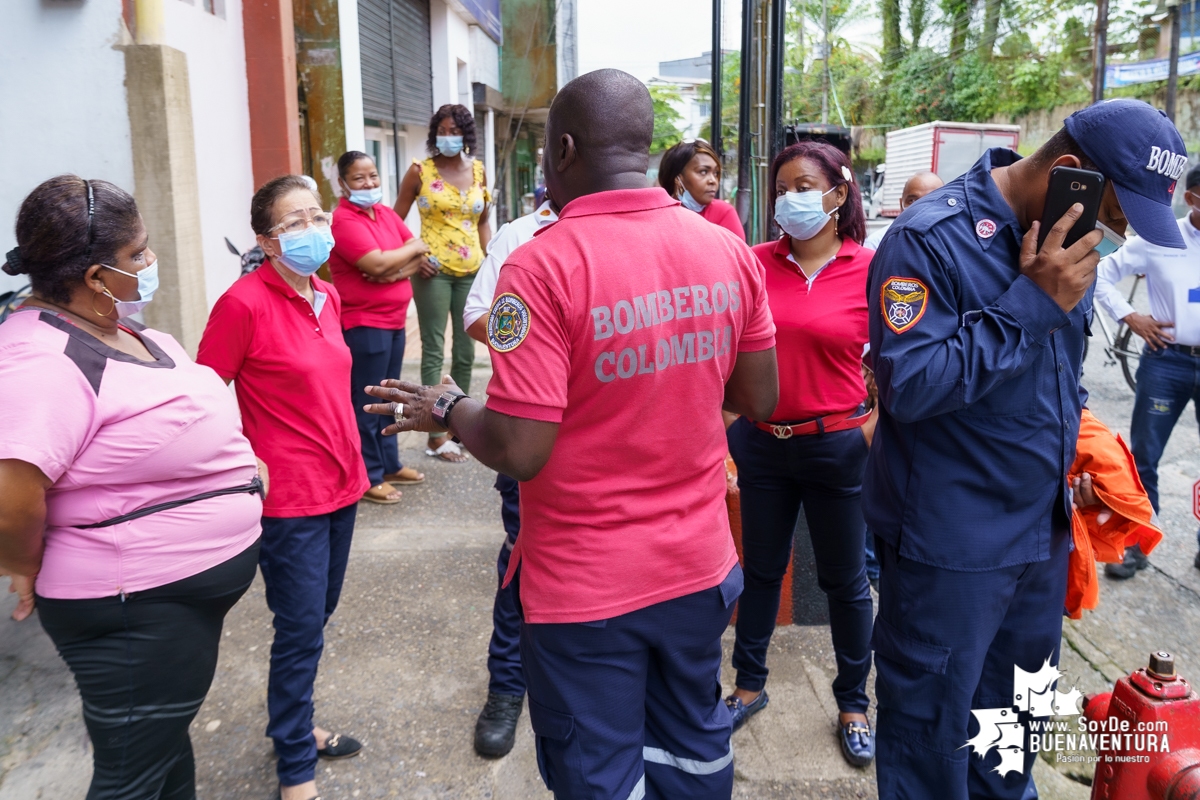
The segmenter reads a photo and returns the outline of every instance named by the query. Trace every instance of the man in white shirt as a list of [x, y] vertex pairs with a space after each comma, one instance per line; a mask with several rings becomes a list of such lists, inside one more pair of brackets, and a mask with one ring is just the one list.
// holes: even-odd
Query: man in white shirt
[[[907, 180], [903, 188], [900, 203], [902, 212], [918, 200], [937, 189], [945, 184], [939, 176], [931, 172], [922, 172], [914, 175]], [[890, 226], [890, 222], [887, 226], [880, 228], [866, 238], [862, 246], [867, 249], [876, 250]]]
[[[1147, 343], [1138, 365], [1136, 396], [1131, 425], [1131, 447], [1140, 477], [1155, 510], [1159, 511], [1158, 464], [1173, 429], [1189, 400], [1195, 401], [1200, 418], [1200, 226], [1200, 165], [1187, 172], [1185, 198], [1191, 213], [1177, 221], [1187, 249], [1178, 250], [1155, 246], [1138, 237], [1099, 262], [1094, 300], [1115, 320], [1124, 322]], [[1127, 302], [1115, 284], [1132, 273], [1145, 274], [1150, 301], [1150, 315], [1140, 314]], [[1145, 556], [1135, 547], [1127, 551], [1123, 564], [1106, 564], [1106, 574], [1117, 579], [1129, 578], [1148, 564]], [[1200, 570], [1200, 552], [1193, 563]]]
[[[495, 758], [507, 754], [512, 748], [525, 694], [525, 683], [519, 653], [519, 642], [521, 619], [517, 598], [519, 575], [506, 587], [498, 586], [493, 608], [493, 630], [488, 653], [489, 687], [488, 700], [477, 720], [474, 741], [475, 750], [482, 756]], [[533, 238], [538, 230], [555, 222], [558, 216], [547, 198], [534, 212], [507, 223], [498, 230], [489, 243], [487, 254], [476, 276], [464, 308], [464, 325], [470, 337], [486, 343], [488, 315], [493, 301], [501, 267], [513, 251]], [[520, 528], [518, 482], [507, 475], [498, 474], [495, 485], [502, 498], [501, 517], [507, 536], [500, 550], [497, 565], [499, 579], [502, 584]]]

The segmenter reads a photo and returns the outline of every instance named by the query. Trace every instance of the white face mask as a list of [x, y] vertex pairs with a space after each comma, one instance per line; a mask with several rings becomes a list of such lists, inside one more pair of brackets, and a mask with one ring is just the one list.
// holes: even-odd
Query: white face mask
[[358, 189], [350, 190], [348, 200], [355, 205], [364, 208], [370, 208], [382, 201], [383, 195], [383, 191], [381, 186], [370, 189]]
[[823, 209], [823, 197], [834, 191], [837, 186], [824, 193], [814, 190], [799, 192], [787, 192], [776, 199], [775, 222], [791, 237], [798, 240], [808, 240], [817, 235], [828, 224], [831, 214]]
[[123, 318], [140, 312], [150, 303], [159, 285], [158, 270], [158, 260], [136, 273], [130, 273], [108, 265], [100, 264], [105, 268], [136, 279], [138, 283], [139, 300], [135, 301], [122, 301], [114, 299], [114, 304], [119, 316]]

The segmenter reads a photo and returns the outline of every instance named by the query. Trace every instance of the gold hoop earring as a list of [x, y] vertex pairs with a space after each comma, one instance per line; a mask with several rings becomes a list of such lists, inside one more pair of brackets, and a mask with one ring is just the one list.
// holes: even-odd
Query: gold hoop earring
[[[107, 318], [115, 311], [116, 302], [115, 298], [106, 288], [104, 292], [94, 293], [91, 302], [92, 310], [97, 316]], [[110, 298], [112, 305], [107, 313], [103, 313], [96, 309], [95, 305], [95, 301], [98, 296], [107, 296]]]

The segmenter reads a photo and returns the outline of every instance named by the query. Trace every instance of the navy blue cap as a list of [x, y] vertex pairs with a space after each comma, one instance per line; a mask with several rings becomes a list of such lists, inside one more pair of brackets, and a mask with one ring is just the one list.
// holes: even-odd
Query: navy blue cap
[[1100, 172], [1112, 183], [1124, 214], [1136, 232], [1152, 244], [1178, 249], [1186, 248], [1170, 205], [1177, 182], [1187, 167], [1187, 152], [1182, 138], [1174, 125], [1163, 112], [1142, 101], [1130, 99], [1113, 99], [1079, 110], [1064, 121], [1067, 131]]

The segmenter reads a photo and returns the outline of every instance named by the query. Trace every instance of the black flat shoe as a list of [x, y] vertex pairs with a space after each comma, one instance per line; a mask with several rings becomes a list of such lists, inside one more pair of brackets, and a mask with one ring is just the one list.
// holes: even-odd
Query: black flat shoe
[[736, 731], [752, 716], [760, 711], [768, 705], [770, 699], [764, 689], [750, 704], [746, 704], [734, 695], [724, 699], [733, 720], [732, 730]]
[[1138, 571], [1146, 569], [1149, 565], [1148, 558], [1143, 554], [1138, 545], [1126, 549], [1122, 563], [1109, 563], [1105, 565], [1104, 571], [1106, 576], [1118, 580], [1124, 580], [1134, 577]]
[[487, 701], [477, 720], [475, 728], [474, 747], [479, 755], [490, 758], [499, 758], [509, 753], [514, 746], [517, 724], [523, 708], [523, 696], [515, 696], [489, 693]]
[[863, 767], [870, 765], [873, 760], [875, 752], [874, 736], [868, 723], [853, 721], [842, 724], [839, 728], [839, 736], [844, 757], [852, 766]]
[[362, 744], [353, 738], [334, 733], [330, 735], [324, 748], [317, 748], [317, 755], [322, 758], [331, 759], [342, 759], [357, 756], [362, 750]]

